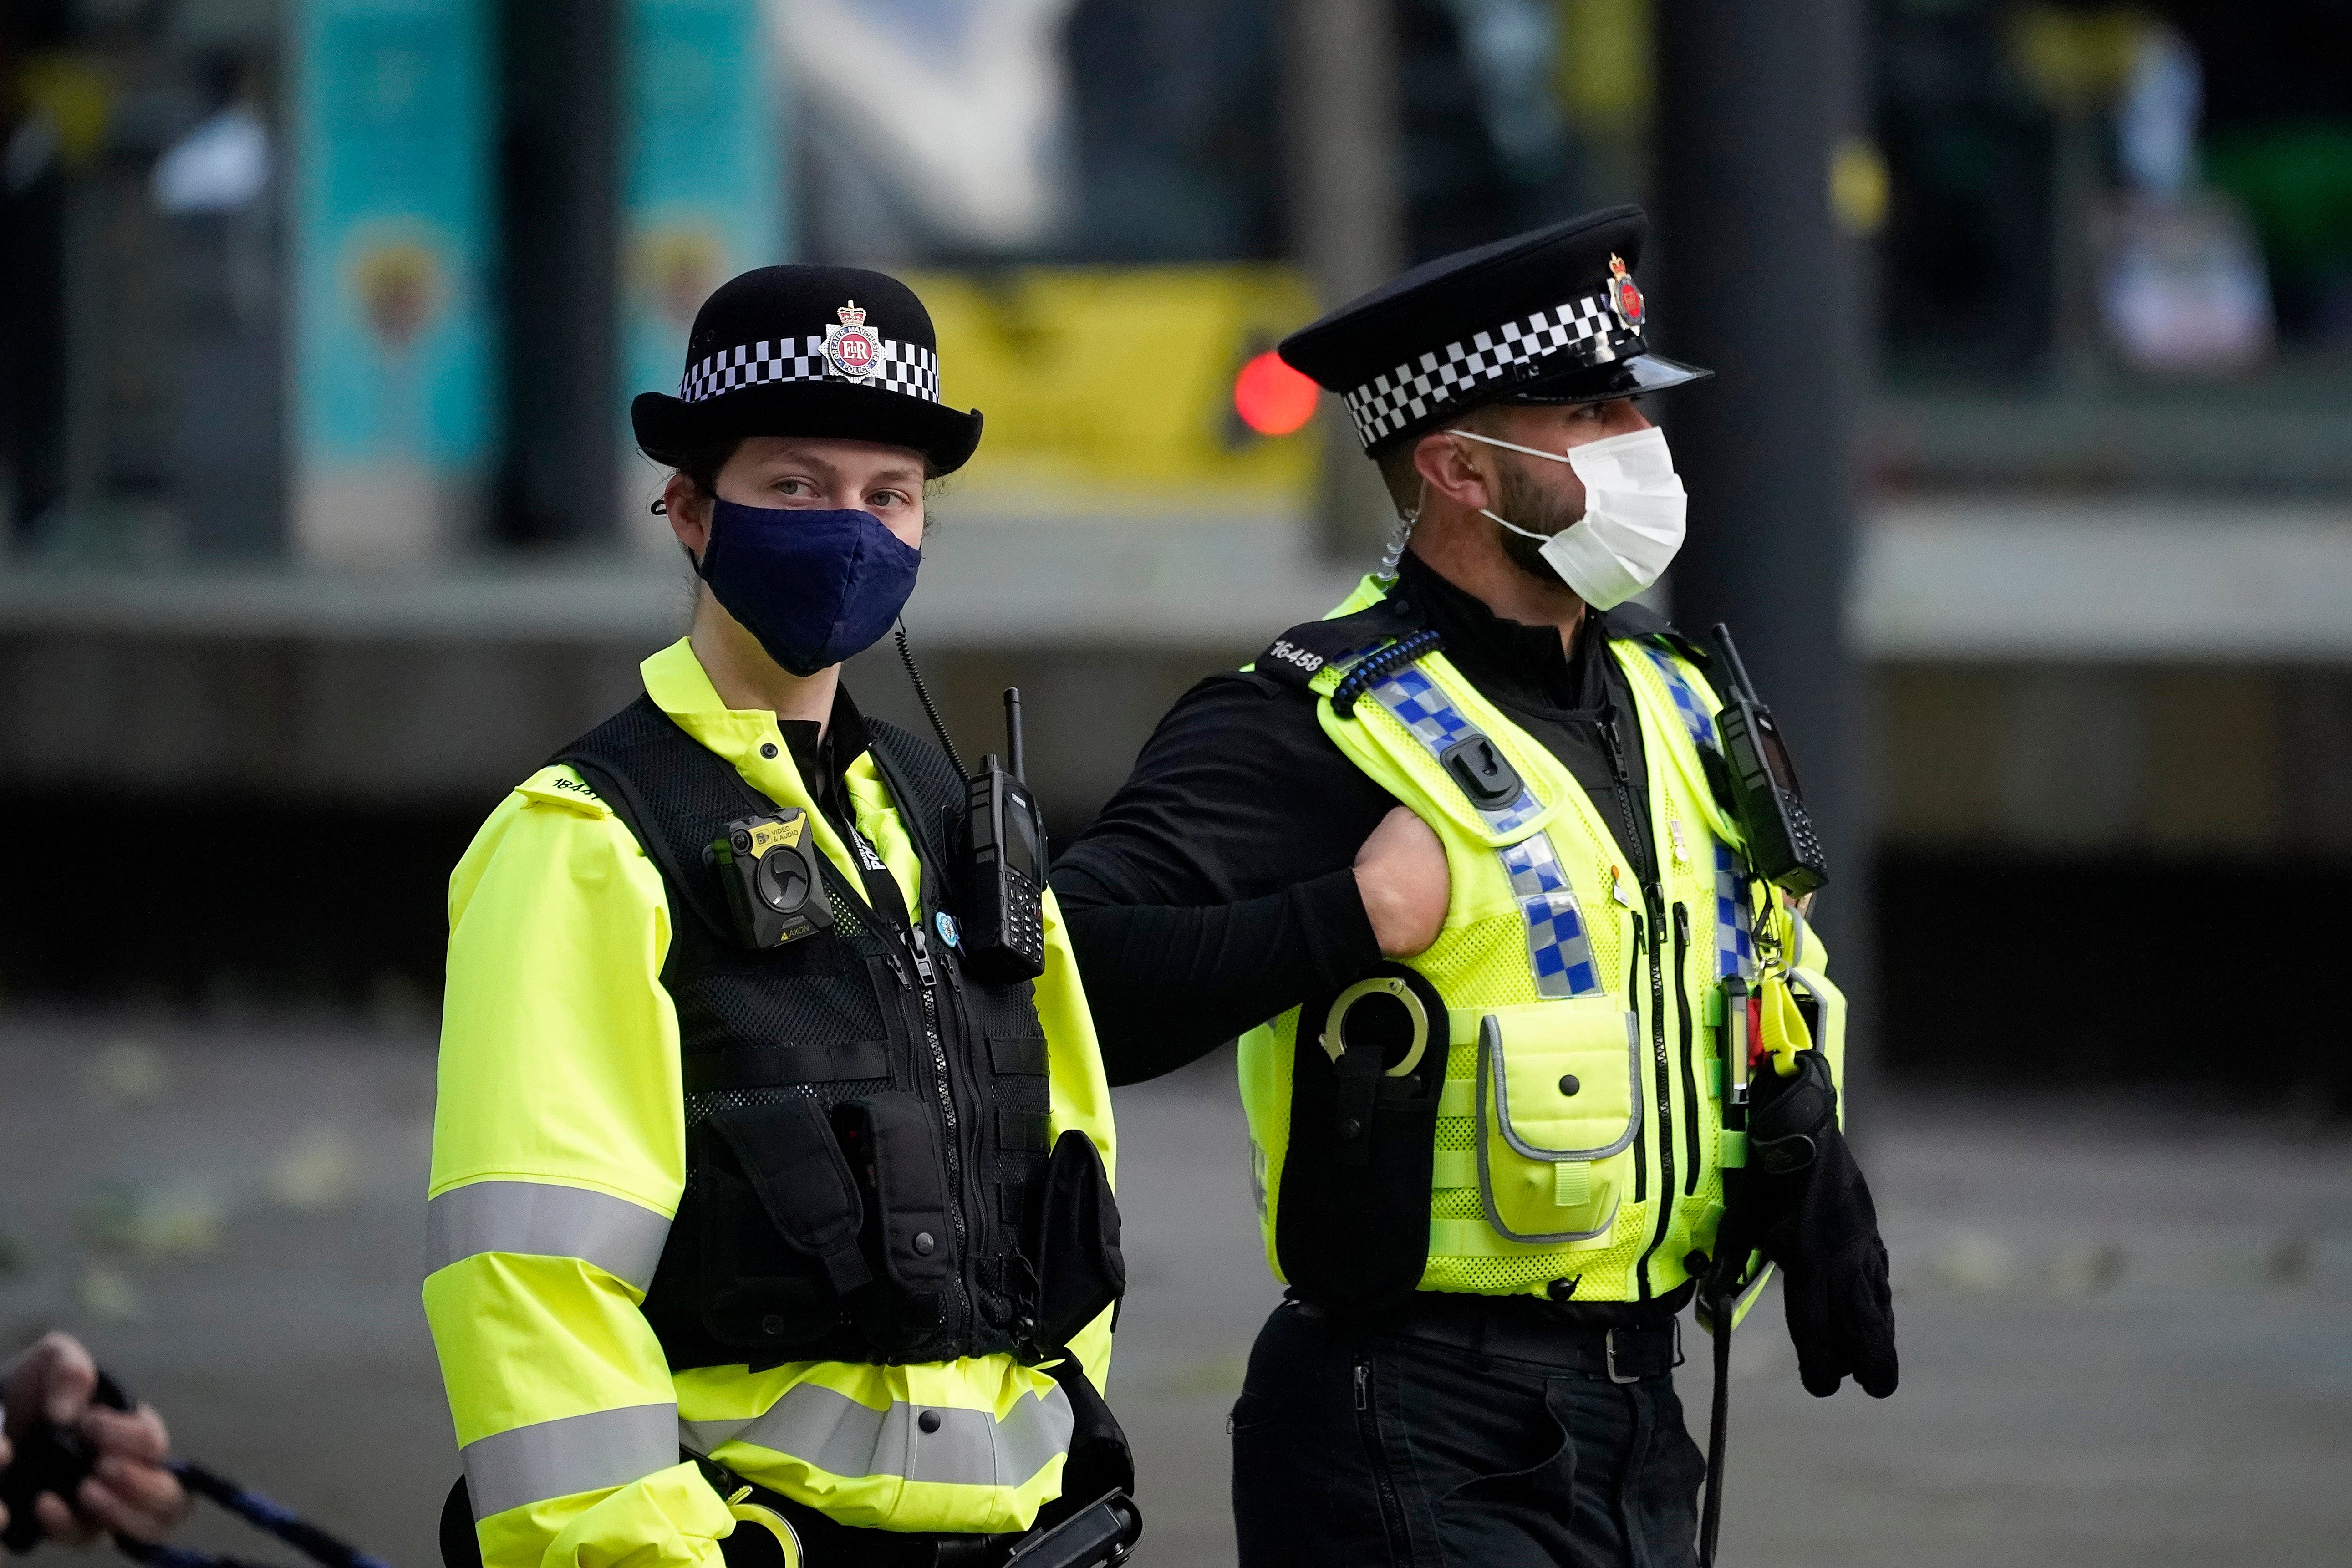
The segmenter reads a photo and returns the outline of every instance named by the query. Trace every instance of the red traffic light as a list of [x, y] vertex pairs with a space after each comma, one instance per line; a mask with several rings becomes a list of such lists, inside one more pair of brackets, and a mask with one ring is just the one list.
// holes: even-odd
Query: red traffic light
[[1250, 359], [1236, 374], [1232, 399], [1236, 414], [1252, 431], [1265, 437], [1285, 437], [1303, 427], [1312, 417], [1318, 404], [1320, 389], [1313, 380], [1285, 363], [1276, 352], [1268, 350]]

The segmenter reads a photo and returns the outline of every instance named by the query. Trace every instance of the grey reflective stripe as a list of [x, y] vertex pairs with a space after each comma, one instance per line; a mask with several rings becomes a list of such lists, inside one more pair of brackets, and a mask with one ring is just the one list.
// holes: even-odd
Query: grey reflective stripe
[[530, 1425], [480, 1438], [460, 1450], [475, 1518], [478, 1521], [535, 1501], [624, 1486], [680, 1463], [676, 1405], [666, 1403], [595, 1412]]
[[[879, 1411], [821, 1384], [801, 1384], [787, 1391], [770, 1410], [753, 1419], [683, 1422], [680, 1428], [687, 1447], [706, 1456], [725, 1442], [736, 1441], [791, 1456], [830, 1474], [845, 1478], [887, 1477], [915, 1481], [978, 1486], [1020, 1486], [1066, 1451], [1075, 1422], [1067, 1396], [1058, 1385], [1041, 1396], [1024, 1396], [1002, 1420], [982, 1410], [898, 1403]], [[935, 1430], [925, 1430], [924, 1422], [936, 1415]]]
[[589, 1189], [523, 1181], [485, 1181], [453, 1189], [429, 1201], [427, 1207], [428, 1272], [488, 1251], [585, 1259], [642, 1291], [649, 1287], [670, 1227], [670, 1220], [655, 1210]]

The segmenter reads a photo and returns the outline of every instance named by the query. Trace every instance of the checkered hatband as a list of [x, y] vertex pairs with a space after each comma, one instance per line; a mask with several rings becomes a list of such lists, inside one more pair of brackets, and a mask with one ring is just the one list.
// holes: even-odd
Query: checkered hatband
[[[861, 384], [835, 369], [825, 353], [823, 335], [745, 344], [718, 353], [690, 366], [682, 379], [679, 396], [688, 403], [701, 403], [739, 388], [784, 382], [825, 382]], [[876, 373], [863, 384], [938, 403], [938, 362], [933, 352], [916, 343], [881, 338], [881, 352]]]
[[1646, 352], [1643, 337], [1625, 329], [1611, 307], [1606, 288], [1425, 353], [1343, 395], [1361, 443], [1367, 449], [1390, 435], [1452, 404], [1468, 400], [1486, 385], [1533, 361], [1559, 359], [1562, 363], [1544, 365], [1543, 372], [1597, 366]]

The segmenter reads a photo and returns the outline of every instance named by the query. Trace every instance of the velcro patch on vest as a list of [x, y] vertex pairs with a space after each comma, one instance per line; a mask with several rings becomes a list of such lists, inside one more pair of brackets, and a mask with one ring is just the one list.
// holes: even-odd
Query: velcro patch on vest
[[1052, 1147], [1050, 1117], [1046, 1114], [1000, 1108], [997, 1112], [1000, 1148], [1008, 1151], [1045, 1152]]
[[516, 793], [533, 803], [559, 806], [589, 817], [610, 817], [614, 814], [593, 789], [565, 768], [548, 768], [516, 788]]
[[1000, 1075], [1044, 1076], [1050, 1071], [1047, 1041], [1041, 1036], [1011, 1036], [992, 1031], [986, 1034], [986, 1046], [992, 1067]]

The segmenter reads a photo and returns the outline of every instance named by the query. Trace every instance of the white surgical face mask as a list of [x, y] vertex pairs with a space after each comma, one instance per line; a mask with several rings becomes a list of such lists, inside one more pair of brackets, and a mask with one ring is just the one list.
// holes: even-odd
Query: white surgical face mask
[[1539, 553], [1564, 583], [1595, 610], [1608, 611], [1658, 582], [1685, 539], [1687, 498], [1661, 429], [1650, 427], [1571, 447], [1564, 456], [1458, 429], [1447, 433], [1570, 466], [1585, 487], [1587, 504], [1581, 520], [1549, 536], [1535, 534], [1483, 508], [1481, 513], [1513, 532], [1542, 542]]

